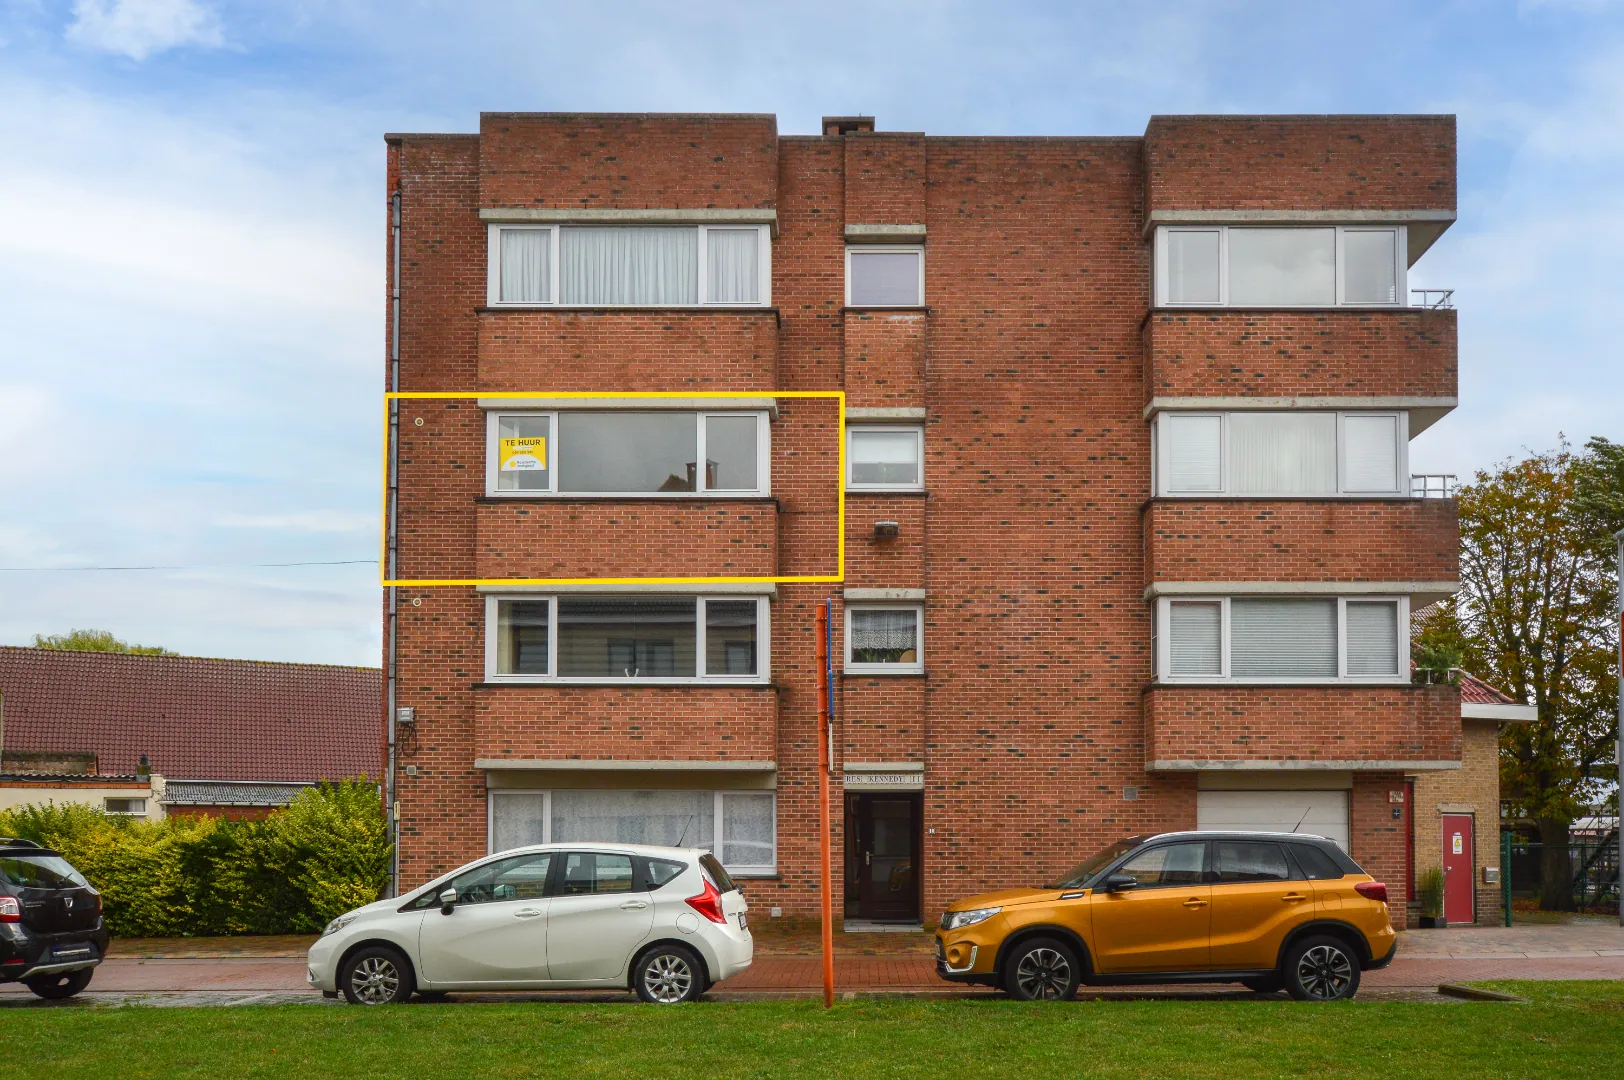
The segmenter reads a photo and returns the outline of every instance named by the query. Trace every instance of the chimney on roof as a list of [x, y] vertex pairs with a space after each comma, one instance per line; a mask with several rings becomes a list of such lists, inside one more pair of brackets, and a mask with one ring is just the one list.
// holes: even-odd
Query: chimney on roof
[[144, 753], [140, 755], [136, 771], [137, 777], [151, 777], [152, 771], [148, 756]]
[[871, 116], [837, 116], [835, 117], [823, 117], [822, 121], [823, 135], [828, 136], [842, 136], [854, 133], [875, 132], [875, 118]]

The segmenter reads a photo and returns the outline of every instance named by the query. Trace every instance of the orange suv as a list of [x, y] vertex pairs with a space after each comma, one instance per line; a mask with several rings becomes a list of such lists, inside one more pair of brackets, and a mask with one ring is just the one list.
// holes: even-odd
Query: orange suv
[[1365, 873], [1331, 839], [1294, 833], [1187, 832], [1125, 838], [1084, 862], [1052, 884], [983, 894], [955, 902], [943, 916], [937, 934], [937, 971], [944, 980], [1001, 986], [1022, 1000], [1066, 999], [1084, 982], [1091, 985], [1193, 982], [1239, 982], [1260, 994], [1285, 990], [1300, 1000], [1330, 1001], [1353, 997], [1363, 971], [1387, 966], [1397, 942], [1390, 924], [1386, 886]]

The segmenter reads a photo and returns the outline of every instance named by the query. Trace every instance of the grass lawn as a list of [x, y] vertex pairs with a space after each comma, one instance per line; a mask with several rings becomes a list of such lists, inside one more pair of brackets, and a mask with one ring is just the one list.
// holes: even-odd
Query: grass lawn
[[1616, 1077], [1624, 1047], [1624, 984], [1614, 982], [1487, 984], [1531, 998], [1531, 1004], [1374, 1002], [1312, 1007], [1285, 1001], [1113, 1001], [1041, 1006], [994, 1000], [844, 1002], [828, 1013], [813, 1003], [706, 1003], [669, 1009], [633, 1005], [511, 1004], [422, 1005], [377, 1009], [301, 1005], [228, 1008], [63, 1008], [6, 1010], [0, 1025], [0, 1076], [135, 1080], [146, 1077], [397, 1077], [424, 1080], [446, 1077], [689, 1077], [998, 1077], [1268, 1077], [1323, 1076]]

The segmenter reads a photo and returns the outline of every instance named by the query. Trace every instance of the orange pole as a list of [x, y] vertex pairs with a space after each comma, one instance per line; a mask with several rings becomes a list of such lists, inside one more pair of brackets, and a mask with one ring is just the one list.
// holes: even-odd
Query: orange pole
[[828, 651], [829, 615], [827, 606], [821, 603], [816, 607], [815, 675], [818, 687], [817, 701], [818, 715], [818, 773], [821, 871], [820, 886], [823, 985], [825, 1008], [832, 1008], [834, 983], [832, 941], [832, 891], [830, 802], [829, 719]]

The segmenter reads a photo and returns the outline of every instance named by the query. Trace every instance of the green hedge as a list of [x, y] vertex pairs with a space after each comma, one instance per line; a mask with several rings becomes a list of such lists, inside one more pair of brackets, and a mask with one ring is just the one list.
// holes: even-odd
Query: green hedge
[[232, 821], [218, 818], [176, 817], [150, 822], [112, 815], [83, 805], [26, 806], [0, 813], [0, 835], [30, 839], [62, 852], [103, 895], [106, 924], [115, 937], [156, 937], [317, 932], [334, 916], [380, 898], [388, 884], [391, 850], [376, 786], [349, 780], [306, 789], [285, 808], [260, 821]]

